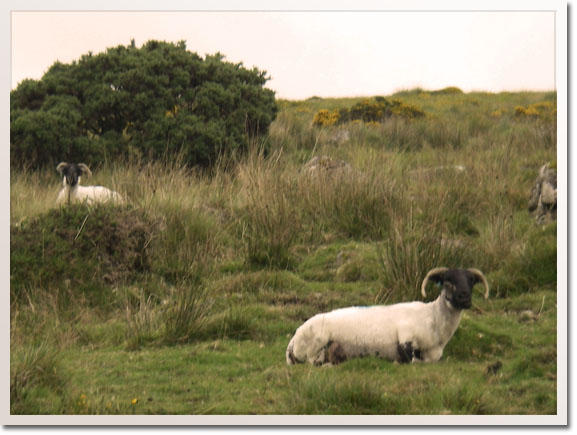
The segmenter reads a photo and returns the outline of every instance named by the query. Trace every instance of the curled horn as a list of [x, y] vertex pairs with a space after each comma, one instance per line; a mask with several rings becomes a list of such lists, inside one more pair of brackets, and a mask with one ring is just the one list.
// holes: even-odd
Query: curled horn
[[439, 267], [437, 268], [431, 269], [427, 274], [424, 279], [421, 286], [421, 292], [423, 297], [426, 297], [426, 293], [425, 289], [428, 282], [431, 277], [435, 275], [440, 275], [446, 273], [449, 269], [446, 267]]
[[83, 163], [79, 163], [78, 165], [77, 163], [78, 168], [82, 171], [82, 175], [84, 175], [91, 176], [91, 172], [87, 165]]
[[63, 171], [63, 170], [70, 165], [66, 162], [62, 162], [60, 163], [59, 163], [56, 169], [61, 175]]
[[479, 282], [483, 282], [484, 285], [486, 290], [485, 293], [484, 298], [488, 300], [489, 292], [489, 285], [485, 277], [481, 271], [475, 268], [469, 268], [471, 269], [466, 269], [475, 276], [479, 281]]

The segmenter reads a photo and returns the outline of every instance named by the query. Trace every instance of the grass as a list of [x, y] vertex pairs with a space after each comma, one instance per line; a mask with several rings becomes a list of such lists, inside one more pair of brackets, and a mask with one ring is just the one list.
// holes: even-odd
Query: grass
[[[311, 123], [317, 110], [350, 107], [361, 99], [316, 99], [278, 102], [281, 109], [267, 139], [268, 156], [257, 143], [247, 155], [221, 162], [208, 173], [186, 168], [177, 158], [162, 163], [137, 160], [110, 162], [102, 167], [91, 182], [113, 187], [129, 200], [123, 207], [54, 207], [60, 181], [53, 167], [35, 172], [13, 169], [11, 176], [11, 414], [553, 414], [557, 413], [557, 365], [556, 224], [537, 225], [527, 211], [528, 196], [540, 165], [556, 161], [555, 120], [515, 114], [515, 108], [556, 100], [554, 93], [465, 94], [452, 89], [434, 92], [416, 89], [401, 92], [393, 97], [423, 109], [427, 117], [410, 121], [391, 119], [382, 124], [353, 123], [338, 127], [314, 128]], [[479, 291], [438, 364], [398, 365], [374, 358], [351, 360], [331, 369], [286, 365], [284, 352], [294, 329], [313, 314], [345, 306], [400, 302], [417, 298], [420, 281], [430, 267], [444, 266], [479, 267], [487, 276], [492, 290], [486, 301]], [[349, 162], [351, 173], [305, 173], [302, 165], [317, 154]], [[449, 168], [462, 165], [464, 172]]]
[[[352, 360], [332, 369], [320, 369], [308, 366], [286, 367], [283, 358], [286, 340], [281, 334], [269, 342], [238, 337], [210, 340], [186, 345], [168, 346], [147, 346], [136, 353], [112, 347], [88, 351], [79, 349], [66, 351], [62, 362], [70, 376], [67, 392], [74, 398], [84, 395], [93, 406], [91, 413], [104, 413], [108, 402], [113, 408], [145, 414], [196, 414], [213, 413], [236, 414], [406, 414], [528, 414], [555, 413], [555, 395], [547, 392], [555, 381], [555, 306], [552, 301], [546, 304], [537, 323], [521, 322], [518, 316], [498, 309], [487, 315], [470, 312], [446, 349], [444, 361], [429, 365], [397, 365], [374, 358]], [[487, 374], [487, 367], [500, 360], [504, 366], [496, 373]], [[519, 298], [527, 307], [535, 308], [531, 298]], [[491, 304], [488, 300], [478, 308], [488, 310]], [[130, 405], [133, 398], [139, 399], [137, 405]], [[551, 296], [552, 292], [542, 292], [543, 296]]]

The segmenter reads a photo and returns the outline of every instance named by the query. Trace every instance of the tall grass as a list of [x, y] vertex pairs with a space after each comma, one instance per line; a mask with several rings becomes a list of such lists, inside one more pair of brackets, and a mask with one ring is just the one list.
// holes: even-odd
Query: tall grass
[[61, 356], [57, 348], [46, 342], [31, 346], [18, 347], [14, 341], [11, 346], [10, 359], [10, 414], [21, 414], [42, 413], [45, 406], [41, 399], [48, 397], [48, 401], [57, 399], [62, 393], [67, 381], [66, 377], [61, 368]]
[[395, 220], [394, 227], [387, 241], [377, 245], [385, 288], [394, 291], [396, 300], [417, 300], [420, 296], [420, 283], [428, 271], [433, 268], [446, 265], [456, 268], [465, 266], [468, 261], [465, 246], [456, 245], [447, 240], [444, 226], [438, 215], [432, 216], [432, 220], [426, 222], [418, 221], [411, 211], [408, 217], [399, 218]]
[[162, 326], [158, 303], [156, 303], [151, 295], [141, 295], [136, 304], [132, 304], [127, 301], [126, 306], [126, 322], [127, 326], [125, 336], [127, 349], [132, 350], [137, 350], [150, 343], [157, 341], [159, 332]]
[[29, 218], [45, 212], [54, 206], [62, 181], [57, 175], [55, 168], [51, 170], [48, 169], [36, 171], [26, 169], [11, 169], [10, 178], [10, 220], [11, 224], [18, 224]]
[[164, 327], [163, 338], [163, 342], [169, 344], [188, 342], [198, 338], [207, 321], [209, 310], [211, 305], [210, 301], [207, 297], [207, 290], [203, 283], [191, 281], [187, 283], [182, 284], [176, 288], [173, 297], [162, 310], [162, 322]]
[[403, 190], [402, 183], [396, 175], [389, 165], [381, 167], [372, 166], [360, 169], [353, 169], [353, 173], [334, 172], [321, 172], [310, 174], [303, 174], [299, 180], [299, 186], [301, 191], [299, 204], [300, 208], [310, 220], [312, 233], [318, 233], [324, 231], [332, 232], [344, 238], [378, 240], [388, 233], [391, 223], [392, 214], [403, 208]]
[[249, 264], [271, 267], [289, 268], [295, 265], [290, 250], [298, 239], [301, 232], [300, 223], [301, 213], [296, 205], [298, 192], [295, 178], [289, 174], [289, 170], [280, 165], [281, 154], [276, 154], [265, 160], [263, 153], [256, 149], [251, 152], [246, 160], [239, 165], [237, 176], [240, 184], [238, 210], [240, 236], [245, 245], [246, 253], [246, 258]]

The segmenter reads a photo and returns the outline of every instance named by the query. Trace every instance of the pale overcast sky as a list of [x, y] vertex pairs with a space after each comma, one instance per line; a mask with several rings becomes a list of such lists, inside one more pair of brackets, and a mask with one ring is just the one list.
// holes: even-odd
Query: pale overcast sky
[[555, 90], [555, 12], [433, 12], [11, 12], [11, 83], [12, 89], [25, 78], [39, 79], [55, 61], [69, 63], [90, 51], [97, 54], [109, 47], [129, 44], [133, 38], [138, 46], [152, 39], [175, 42], [185, 39], [188, 49], [202, 56], [220, 51], [230, 61], [267, 71], [271, 79], [267, 84], [279, 98], [302, 99], [315, 95], [322, 97], [388, 95], [398, 90], [416, 87], [437, 89], [448, 86], [457, 86], [466, 91], [481, 90], [490, 92], [525, 90]]

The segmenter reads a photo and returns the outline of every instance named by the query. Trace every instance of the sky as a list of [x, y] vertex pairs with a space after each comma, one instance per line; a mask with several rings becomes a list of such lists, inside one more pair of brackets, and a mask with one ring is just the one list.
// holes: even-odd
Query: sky
[[202, 56], [219, 52], [229, 61], [266, 71], [270, 78], [266, 86], [275, 91], [278, 98], [303, 99], [313, 96], [330, 97], [389, 95], [399, 90], [419, 87], [432, 90], [454, 85], [466, 91], [555, 90], [555, 15], [551, 11], [445, 12], [392, 11], [382, 12], [343, 11], [259, 12], [54, 12], [11, 11], [11, 86], [13, 90], [23, 79], [39, 79], [55, 61], [70, 63], [88, 52], [99, 53], [110, 47], [129, 44], [133, 38], [138, 47], [152, 39], [174, 42], [184, 40], [189, 50]]

